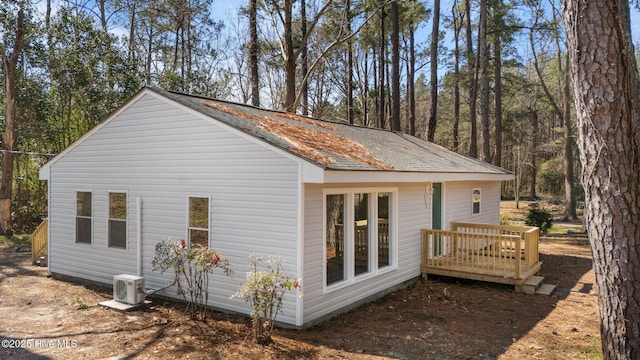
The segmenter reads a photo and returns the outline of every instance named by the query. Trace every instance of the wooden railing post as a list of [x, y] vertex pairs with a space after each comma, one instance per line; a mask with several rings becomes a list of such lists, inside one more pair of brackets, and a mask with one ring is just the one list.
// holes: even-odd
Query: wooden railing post
[[[515, 279], [519, 279], [521, 275], [521, 266], [522, 242], [521, 238], [520, 238], [515, 241], [515, 252], [514, 256], [515, 266]], [[525, 256], [526, 258], [526, 253]]]

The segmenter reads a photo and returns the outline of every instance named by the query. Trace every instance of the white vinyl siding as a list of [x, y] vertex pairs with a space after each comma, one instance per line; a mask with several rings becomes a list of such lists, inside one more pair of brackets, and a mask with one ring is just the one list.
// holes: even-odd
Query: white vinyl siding
[[[211, 278], [209, 303], [217, 307], [247, 313], [250, 307], [241, 299], [229, 299], [244, 279], [250, 254], [280, 256], [285, 262], [285, 270], [297, 278], [297, 265], [298, 244], [299, 162], [257, 140], [212, 121], [201, 118], [186, 110], [149, 94], [142, 97], [50, 165], [50, 197], [49, 201], [50, 231], [50, 271], [110, 284], [114, 275], [122, 273], [137, 274], [136, 237], [141, 222], [143, 275], [149, 288], [160, 288], [167, 284], [171, 274], [150, 271], [150, 266], [156, 244], [166, 238], [183, 239], [188, 226], [184, 200], [195, 194], [210, 194], [211, 207], [210, 220], [211, 246], [229, 260], [235, 274], [232, 278], [216, 273]], [[108, 192], [114, 189], [127, 191], [127, 231], [128, 247], [124, 249], [108, 247]], [[93, 189], [94, 240], [90, 252], [87, 245], [75, 243], [76, 189]], [[296, 297], [287, 295], [285, 299], [285, 311], [278, 320], [296, 324]], [[140, 198], [142, 219], [137, 219], [136, 204]], [[175, 289], [169, 289], [162, 294], [175, 297]]]
[[[467, 222], [489, 224], [499, 224], [500, 204], [500, 181], [487, 181], [485, 182], [447, 182], [443, 192], [443, 202], [445, 205], [446, 213], [443, 220], [443, 228], [450, 229], [450, 222]], [[474, 189], [481, 189], [480, 214], [473, 214], [473, 204], [472, 194]]]

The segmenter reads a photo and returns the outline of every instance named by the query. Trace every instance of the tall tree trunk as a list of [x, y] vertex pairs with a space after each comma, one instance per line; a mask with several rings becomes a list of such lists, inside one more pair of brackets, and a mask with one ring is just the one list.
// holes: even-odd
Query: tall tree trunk
[[415, 78], [415, 65], [416, 61], [415, 50], [415, 26], [412, 20], [409, 26], [409, 59], [408, 63], [407, 86], [407, 93], [409, 109], [408, 113], [409, 129], [410, 135], [415, 136], [416, 134], [416, 121]]
[[605, 359], [640, 359], [640, 175], [640, 85], [630, 27], [630, 10], [628, 0], [593, 1], [563, 0], [563, 12], [572, 71], [575, 107], [577, 112], [578, 144], [582, 166], [582, 179], [586, 200], [586, 223], [592, 250], [598, 294], [601, 329], [602, 350]]
[[131, 6], [130, 11], [130, 15], [129, 22], [130, 20], [129, 28], [128, 51], [128, 60], [132, 65], [135, 58], [135, 48], [136, 44], [135, 33], [136, 15], [137, 17], [136, 8], [136, 2], [134, 1], [129, 5]]
[[472, 29], [470, 5], [470, 0], [465, 0], [466, 33], [467, 47], [466, 51], [467, 55], [467, 63], [469, 86], [469, 111], [470, 135], [469, 156], [477, 158], [477, 118], [476, 109], [477, 89], [478, 67], [478, 59], [474, 56], [472, 42]]
[[460, 55], [459, 38], [462, 25], [461, 26], [458, 5], [458, 1], [454, 0], [452, 8], [452, 14], [454, 30], [454, 104], [454, 113], [453, 136], [453, 148], [458, 153], [460, 144], [459, 130], [460, 110]]
[[[307, 56], [308, 50], [308, 45], [306, 40], [301, 45], [301, 71], [303, 80], [301, 86], [302, 96], [301, 105], [302, 115], [308, 116], [309, 112], [309, 106], [308, 83], [307, 79], [308, 67], [308, 60]], [[301, 18], [301, 37], [304, 39], [307, 35], [307, 27], [306, 4], [306, 0], [301, 0], [300, 4]]]
[[260, 107], [259, 80], [258, 55], [259, 55], [259, 42], [257, 28], [257, 0], [249, 0], [249, 31], [250, 35], [249, 46], [249, 65], [250, 71], [251, 93], [251, 97], [252, 105], [256, 107]]
[[7, 56], [5, 44], [0, 45], [6, 91], [5, 131], [2, 135], [2, 178], [0, 188], [0, 226], [3, 233], [8, 236], [13, 235], [13, 230], [11, 212], [11, 207], [13, 188], [14, 152], [15, 136], [16, 106], [17, 93], [15, 84], [17, 72], [17, 67], [20, 55], [24, 46], [24, 36], [25, 30], [24, 13], [24, 9], [20, 8], [17, 15], [16, 31], [11, 54]]
[[502, 78], [501, 73], [502, 69], [501, 52], [501, 40], [500, 36], [496, 34], [494, 37], [493, 51], [494, 49], [494, 86], [495, 108], [494, 112], [495, 126], [494, 134], [495, 146], [495, 154], [492, 161], [495, 166], [502, 166]]
[[391, 66], [392, 66], [391, 73], [391, 85], [392, 89], [391, 96], [391, 131], [401, 131], [400, 114], [400, 69], [399, 46], [399, 17], [397, 0], [392, 0], [390, 6], [390, 13], [392, 26], [391, 37], [391, 51], [392, 55]]
[[530, 157], [531, 157], [529, 162], [531, 165], [531, 184], [529, 196], [530, 200], [534, 200], [537, 199], [537, 156], [539, 139], [539, 118], [538, 114], [537, 105], [535, 107], [531, 107], [530, 110], [532, 129], [532, 141]]
[[294, 50], [292, 24], [292, 7], [293, 0], [284, 0], [284, 21], [283, 25], [284, 29], [284, 48], [285, 80], [285, 101], [284, 105], [285, 111], [293, 113], [297, 110], [294, 107], [296, 92], [296, 68], [297, 62], [294, 56]]
[[487, 4], [488, 0], [480, 0], [480, 14], [479, 23], [478, 46], [478, 61], [480, 76], [479, 82], [480, 112], [480, 117], [482, 140], [482, 147], [481, 158], [483, 161], [490, 162], [490, 121], [489, 117], [490, 111], [489, 107], [490, 101], [490, 93], [488, 67], [488, 52], [487, 29], [487, 15], [488, 17]]
[[571, 114], [571, 108], [570, 99], [571, 101], [570, 86], [571, 76], [569, 70], [569, 57], [566, 53], [566, 65], [564, 71], [563, 98], [563, 127], [564, 145], [565, 201], [564, 220], [577, 221], [576, 206], [576, 199], [574, 181], [574, 163], [572, 131]]
[[386, 53], [385, 49], [386, 45], [385, 32], [385, 10], [384, 8], [385, 0], [380, 0], [381, 5], [380, 12], [379, 33], [378, 64], [379, 77], [378, 80], [378, 101], [377, 128], [383, 128], [385, 124], [385, 57]]
[[107, 26], [106, 5], [106, 0], [97, 0], [97, 3], [99, 11], [100, 22], [101, 28], [104, 33], [108, 32]]
[[146, 85], [151, 85], [152, 73], [151, 75], [152, 62], [154, 51], [153, 47], [154, 39], [153, 24], [150, 18], [149, 20], [149, 24], [147, 44], [147, 52], [145, 68]]
[[439, 30], [440, 8], [440, 0], [433, 0], [433, 11], [432, 28], [430, 50], [430, 103], [431, 101], [428, 123], [428, 129], [427, 140], [433, 143], [437, 124], [437, 112], [438, 94], [437, 90], [438, 70], [438, 50]]
[[[361, 103], [363, 114], [363, 126], [369, 126], [369, 108], [368, 103], [369, 85], [368, 56], [368, 52], [365, 52], [364, 57], [364, 68], [362, 72], [364, 74], [363, 79], [363, 87], [361, 91], [362, 105]], [[373, 56], [373, 62], [375, 62], [375, 56]], [[375, 70], [375, 65], [371, 67]]]
[[[353, 41], [349, 40], [347, 45], [347, 52], [348, 50], [347, 59], [347, 97], [346, 101], [347, 107], [347, 119], [350, 124], [354, 124], [354, 99], [353, 95], [354, 91], [353, 80], [354, 63], [353, 60]], [[347, 29], [347, 33], [351, 33], [351, 0], [346, 0], [346, 10], [347, 12], [346, 17], [347, 23], [346, 25]]]
[[[574, 162], [571, 114], [571, 88], [570, 90], [571, 75], [569, 69], [570, 65], [568, 52], [564, 58], [565, 66], [563, 67], [563, 59], [560, 46], [560, 35], [557, 29], [554, 33], [556, 47], [558, 70], [559, 76], [563, 75], [561, 80], [562, 88], [562, 115], [563, 127], [564, 149], [564, 169], [565, 199], [564, 220], [577, 221], [576, 206], [576, 198], [574, 180]], [[552, 3], [553, 22], [557, 22], [555, 7]]]

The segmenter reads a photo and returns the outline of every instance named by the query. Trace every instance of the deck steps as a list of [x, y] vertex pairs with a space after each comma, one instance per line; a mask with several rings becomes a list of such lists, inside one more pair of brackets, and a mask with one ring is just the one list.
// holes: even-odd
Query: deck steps
[[520, 290], [527, 294], [532, 294], [549, 295], [552, 293], [556, 286], [551, 284], [543, 284], [544, 277], [538, 276], [533, 276], [523, 283]]
[[544, 295], [545, 295], [549, 296], [553, 291], [556, 287], [556, 285], [550, 284], [541, 284], [541, 286], [536, 290], [535, 294]]

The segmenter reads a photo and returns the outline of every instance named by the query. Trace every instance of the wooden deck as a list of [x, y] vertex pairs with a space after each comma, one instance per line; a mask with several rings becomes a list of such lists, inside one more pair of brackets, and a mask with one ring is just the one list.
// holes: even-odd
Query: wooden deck
[[538, 251], [539, 229], [535, 227], [523, 227], [460, 223], [452, 223], [451, 231], [423, 229], [423, 248], [421, 269], [422, 275], [432, 274], [486, 281], [513, 285], [518, 289], [525, 282], [539, 271], [541, 265]]

